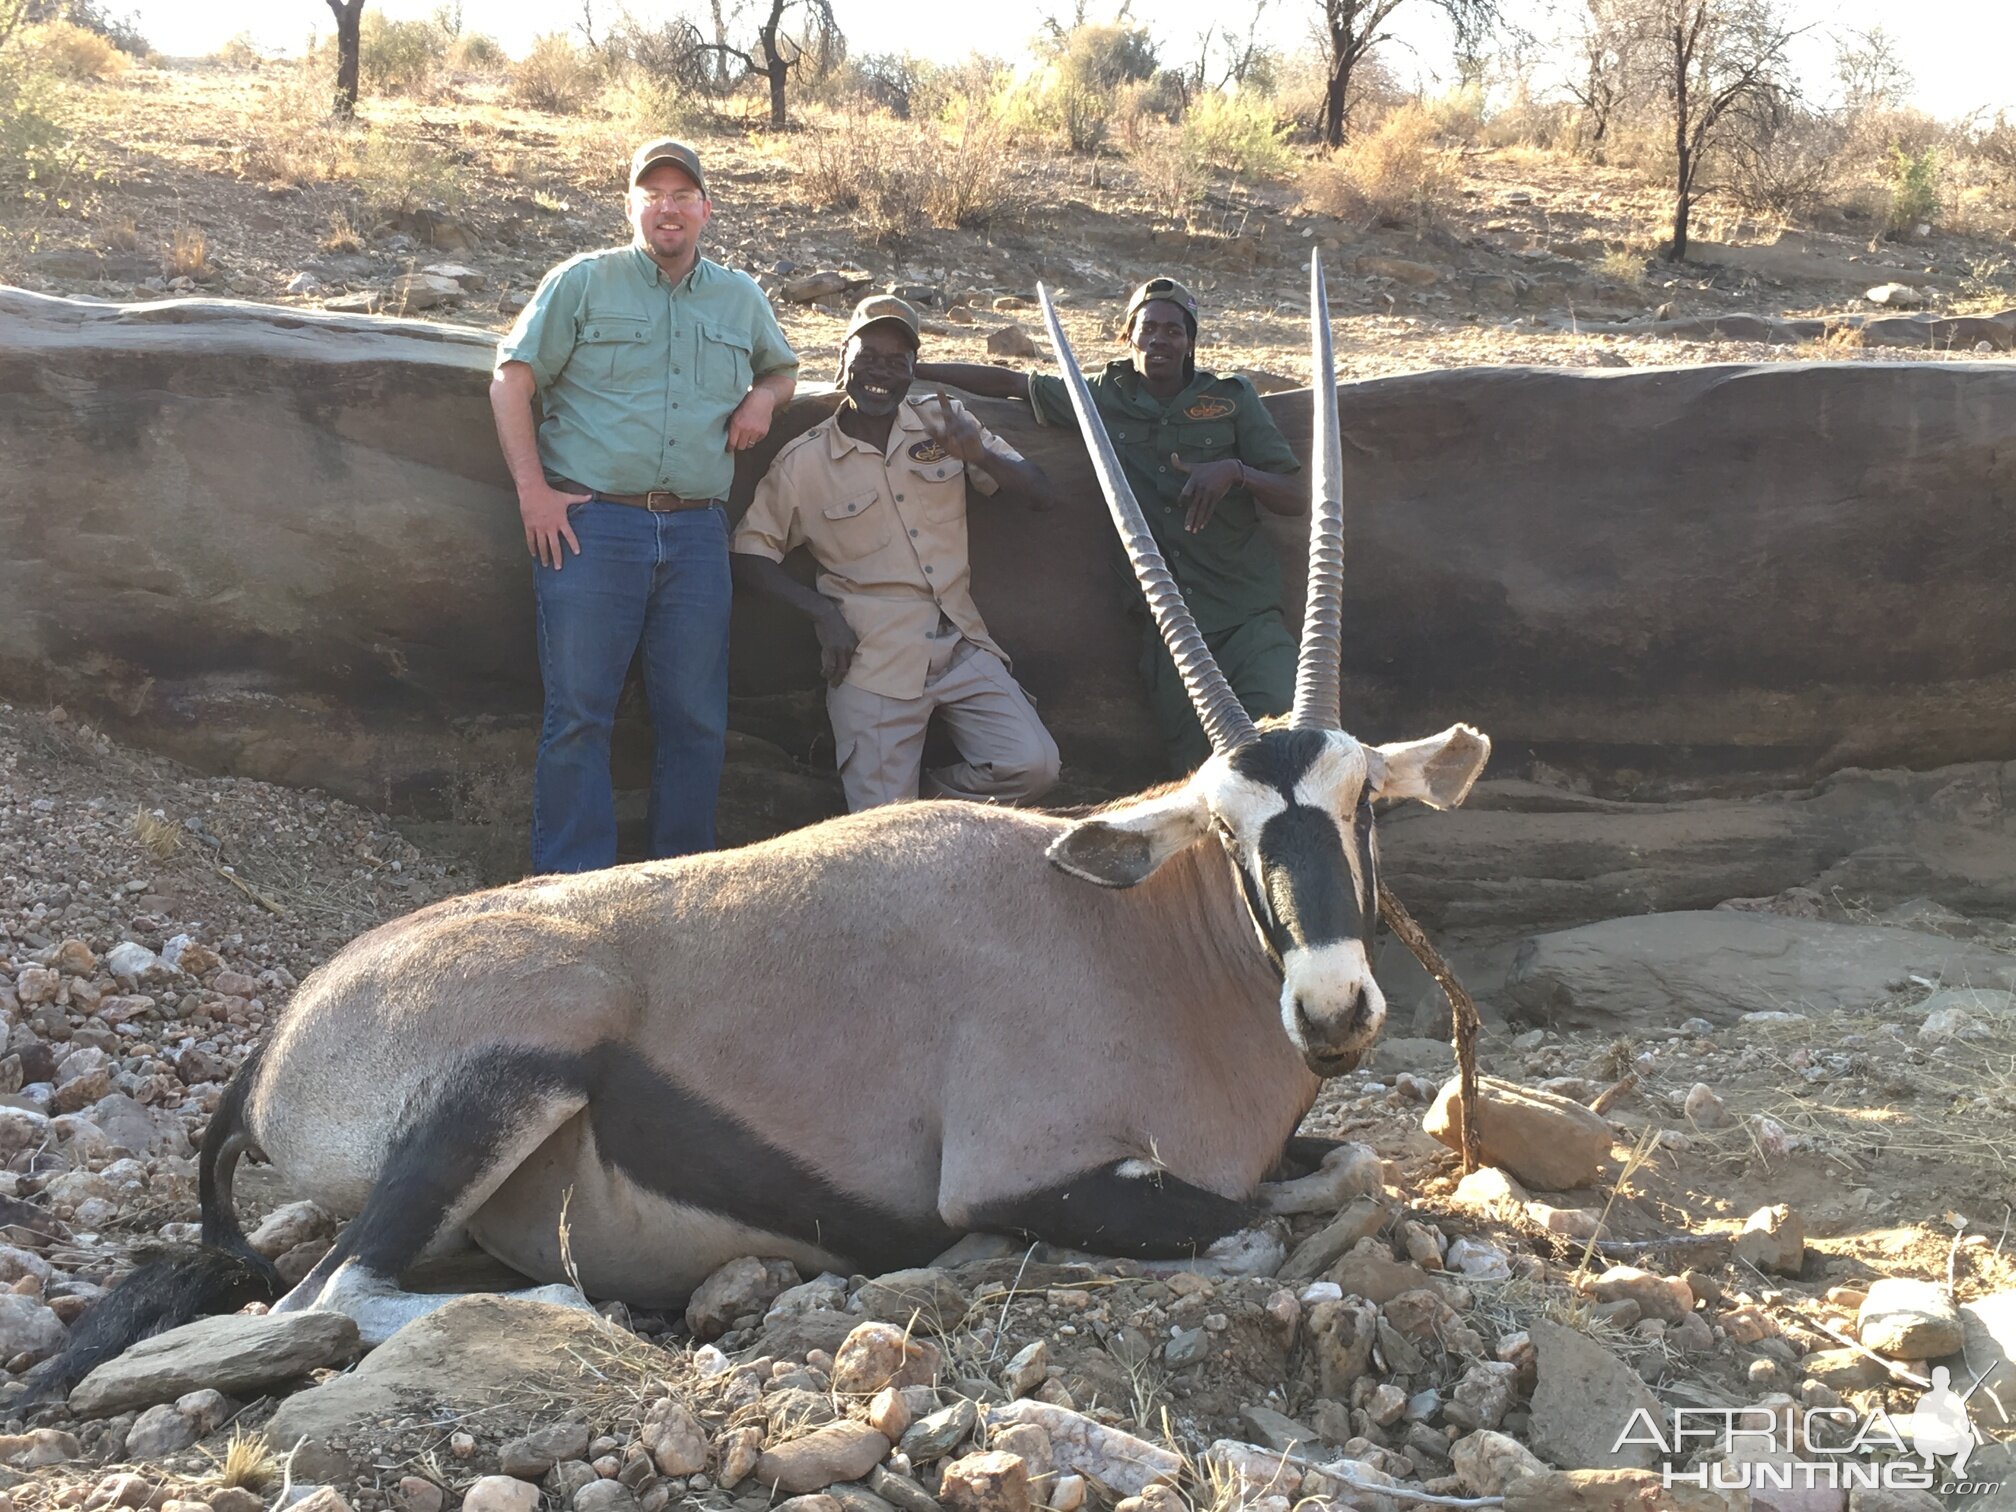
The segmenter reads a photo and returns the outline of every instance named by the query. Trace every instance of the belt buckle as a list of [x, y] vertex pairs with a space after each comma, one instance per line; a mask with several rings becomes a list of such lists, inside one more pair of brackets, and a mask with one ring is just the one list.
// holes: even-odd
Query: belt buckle
[[648, 491], [645, 496], [645, 506], [649, 512], [659, 513], [676, 512], [682, 502], [679, 496], [668, 491]]

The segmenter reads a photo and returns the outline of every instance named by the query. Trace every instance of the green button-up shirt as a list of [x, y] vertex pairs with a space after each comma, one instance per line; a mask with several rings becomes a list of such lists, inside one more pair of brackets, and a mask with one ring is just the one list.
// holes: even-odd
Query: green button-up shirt
[[[1151, 530], [1203, 634], [1215, 635], [1282, 607], [1282, 586], [1278, 558], [1260, 526], [1257, 504], [1247, 489], [1233, 489], [1221, 500], [1205, 527], [1194, 535], [1183, 528], [1187, 509], [1179, 500], [1188, 477], [1169, 462], [1172, 451], [1190, 466], [1231, 458], [1276, 475], [1300, 472], [1299, 460], [1246, 379], [1200, 372], [1178, 394], [1164, 402], [1146, 391], [1131, 360], [1117, 360], [1089, 382], [1092, 395]], [[1032, 410], [1039, 423], [1060, 425], [1077, 423], [1063, 379], [1034, 373], [1028, 381]]]
[[750, 278], [703, 258], [675, 285], [642, 248], [634, 245], [578, 255], [550, 271], [499, 347], [499, 361], [524, 361], [534, 374], [543, 406], [537, 446], [547, 478], [623, 495], [665, 490], [690, 498], [726, 498], [733, 479], [733, 459], [727, 448], [727, 420], [757, 377], [796, 372], [798, 364], [763, 293]]

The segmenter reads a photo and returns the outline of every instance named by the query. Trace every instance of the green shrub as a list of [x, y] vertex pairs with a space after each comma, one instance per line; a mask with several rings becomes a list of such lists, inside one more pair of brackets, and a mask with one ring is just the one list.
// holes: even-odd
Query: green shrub
[[1294, 157], [1282, 139], [1286, 127], [1275, 119], [1270, 101], [1256, 94], [1229, 95], [1207, 90], [1191, 106], [1180, 124], [1183, 156], [1202, 174], [1250, 181], [1285, 176], [1293, 167]]
[[564, 34], [550, 34], [537, 38], [527, 56], [513, 67], [511, 74], [511, 94], [523, 106], [558, 114], [576, 113], [594, 96], [600, 81], [592, 62], [576, 49]]
[[54, 80], [22, 49], [0, 50], [0, 178], [46, 182], [60, 169], [60, 153], [69, 136], [57, 116], [57, 90]]
[[256, 67], [263, 61], [263, 57], [249, 32], [240, 32], [228, 40], [210, 55], [210, 61], [228, 68], [239, 69]]
[[1893, 240], [1909, 239], [1919, 224], [1933, 225], [1937, 223], [1942, 203], [1942, 164], [1937, 150], [1930, 147], [1913, 153], [1900, 145], [1893, 147], [1887, 173], [1890, 200], [1884, 235]]
[[447, 48], [446, 61], [450, 68], [466, 73], [487, 76], [504, 74], [510, 67], [510, 59], [502, 44], [486, 33], [465, 32], [454, 39]]
[[130, 58], [102, 34], [66, 20], [57, 20], [28, 29], [23, 39], [24, 49], [34, 55], [43, 69], [58, 78], [74, 81], [105, 81], [119, 77], [130, 67]]
[[446, 59], [450, 40], [432, 21], [387, 19], [377, 10], [367, 10], [361, 20], [359, 39], [360, 72], [367, 88], [380, 92], [422, 94], [428, 90]]
[[350, 171], [368, 207], [382, 215], [393, 216], [433, 204], [452, 209], [464, 202], [465, 190], [459, 165], [423, 140], [390, 137], [377, 131], [366, 137]]

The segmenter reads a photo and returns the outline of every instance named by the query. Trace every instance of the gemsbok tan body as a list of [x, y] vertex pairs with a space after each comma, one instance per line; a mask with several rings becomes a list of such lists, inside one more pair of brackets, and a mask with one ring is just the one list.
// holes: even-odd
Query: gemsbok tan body
[[372, 1341], [442, 1299], [401, 1292], [400, 1275], [427, 1251], [469, 1238], [534, 1281], [561, 1283], [561, 1209], [585, 1291], [649, 1307], [676, 1303], [721, 1262], [754, 1252], [813, 1268], [872, 1269], [923, 1263], [965, 1233], [997, 1231], [1110, 1255], [1190, 1257], [1244, 1230], [1323, 1077], [1353, 1065], [1379, 1034], [1385, 1009], [1369, 963], [1378, 884], [1373, 799], [1460, 803], [1489, 754], [1488, 740], [1462, 724], [1416, 743], [1365, 747], [1337, 727], [1342, 518], [1335, 396], [1321, 265], [1311, 265], [1318, 424], [1309, 597], [1293, 715], [1256, 728], [1217, 669], [1154, 545], [1046, 296], [1045, 315], [1117, 527], [1214, 750], [1190, 779], [1075, 819], [944, 801], [899, 805], [835, 820], [741, 850], [528, 881], [443, 902], [360, 936], [303, 983], [272, 1035], [230, 1085], [202, 1146], [204, 1251], [138, 1272], [83, 1328], [49, 1384], [63, 1383], [140, 1335], [272, 1284], [231, 1213], [230, 1173], [245, 1152], [273, 1161], [292, 1189], [351, 1219], [327, 1257], [277, 1305], [349, 1312]]

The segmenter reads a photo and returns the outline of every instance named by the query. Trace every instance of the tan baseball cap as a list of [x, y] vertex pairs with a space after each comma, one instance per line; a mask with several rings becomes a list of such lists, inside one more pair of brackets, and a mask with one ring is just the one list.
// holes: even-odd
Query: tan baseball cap
[[697, 152], [689, 145], [670, 138], [662, 138], [640, 145], [633, 154], [630, 173], [630, 184], [634, 187], [648, 170], [659, 163], [672, 163], [687, 174], [704, 195], [708, 192]]
[[1182, 284], [1164, 275], [1147, 280], [1135, 290], [1128, 302], [1122, 326], [1130, 330], [1135, 313], [1147, 303], [1164, 300], [1174, 303], [1186, 313], [1194, 330], [1198, 317], [1198, 303], [1195, 296]]
[[868, 325], [885, 320], [894, 321], [902, 325], [915, 348], [919, 345], [920, 319], [914, 307], [897, 296], [884, 294], [870, 296], [861, 300], [855, 309], [843, 338], [843, 345]]

